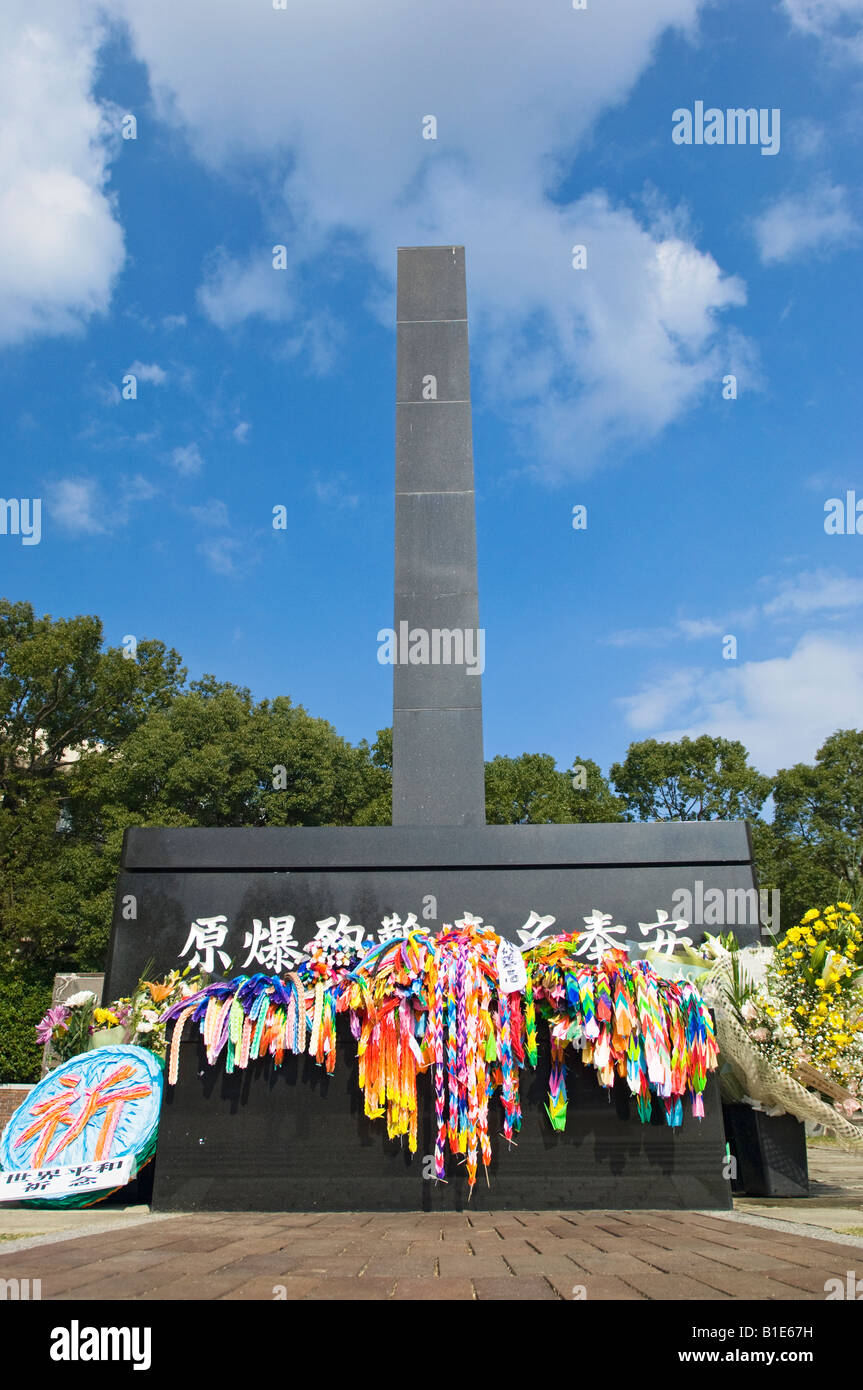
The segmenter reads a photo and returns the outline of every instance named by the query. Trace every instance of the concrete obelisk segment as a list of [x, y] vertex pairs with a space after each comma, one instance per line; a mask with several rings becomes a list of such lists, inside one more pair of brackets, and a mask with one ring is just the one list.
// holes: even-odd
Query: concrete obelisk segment
[[[395, 568], [395, 631], [398, 641], [393, 688], [393, 825], [478, 826], [485, 824], [480, 661], [476, 550], [475, 507], [464, 247], [404, 247], [398, 250]], [[428, 660], [410, 664], [408, 656], [423, 656], [421, 632], [426, 634]], [[469, 646], [459, 665], [457, 631]]]

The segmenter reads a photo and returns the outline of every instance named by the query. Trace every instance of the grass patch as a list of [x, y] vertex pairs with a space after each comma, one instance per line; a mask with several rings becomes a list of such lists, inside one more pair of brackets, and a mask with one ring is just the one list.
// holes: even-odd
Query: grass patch
[[844, 1234], [863, 1237], [863, 1226], [852, 1226], [843, 1228], [837, 1233]]
[[17, 1233], [6, 1233], [0, 1232], [0, 1241], [11, 1241], [24, 1238], [28, 1238], [44, 1234], [43, 1232], [29, 1231], [24, 1231]]

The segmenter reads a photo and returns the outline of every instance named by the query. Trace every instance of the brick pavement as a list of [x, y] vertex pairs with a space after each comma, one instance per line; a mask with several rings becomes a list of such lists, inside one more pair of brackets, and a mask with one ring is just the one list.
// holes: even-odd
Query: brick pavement
[[125, 1229], [57, 1240], [22, 1250], [7, 1247], [0, 1250], [0, 1277], [41, 1278], [43, 1300], [76, 1300], [272, 1300], [280, 1291], [291, 1300], [573, 1300], [823, 1300], [825, 1281], [854, 1269], [863, 1280], [863, 1245], [772, 1231], [758, 1225], [697, 1212], [590, 1212], [415, 1214], [195, 1214], [153, 1218]]

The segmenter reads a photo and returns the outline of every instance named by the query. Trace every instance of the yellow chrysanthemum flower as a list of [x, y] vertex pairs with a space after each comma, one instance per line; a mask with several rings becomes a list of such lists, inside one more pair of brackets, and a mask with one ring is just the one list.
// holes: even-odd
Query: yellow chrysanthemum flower
[[94, 1009], [94, 1021], [102, 1026], [117, 1026], [119, 1023], [119, 1017], [111, 1010], [103, 1008]]

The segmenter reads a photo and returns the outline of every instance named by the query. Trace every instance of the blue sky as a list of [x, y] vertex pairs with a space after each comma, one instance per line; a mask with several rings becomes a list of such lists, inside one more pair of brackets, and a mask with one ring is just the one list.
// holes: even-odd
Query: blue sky
[[[376, 631], [392, 622], [395, 247], [456, 242], [466, 246], [472, 360], [486, 755], [551, 752], [562, 768], [587, 755], [607, 768], [634, 739], [709, 732], [743, 739], [762, 771], [809, 759], [834, 728], [860, 726], [863, 707], [863, 535], [826, 535], [824, 502], [863, 486], [860, 450], [863, 0], [601, 0], [466, 7], [461, 0], [309, 4], [206, 0], [27, 5], [12, 0], [0, 21], [0, 105], [13, 136], [0, 144], [0, 416], [4, 497], [43, 499], [40, 544], [0, 534], [0, 594], [56, 616], [99, 613], [109, 642], [157, 637], [180, 651], [193, 678], [205, 672], [249, 686], [257, 699], [286, 693], [355, 741], [391, 722], [391, 670], [378, 664]], [[780, 151], [765, 156], [758, 145], [675, 145], [671, 113], [703, 105], [780, 110]], [[588, 506], [587, 530], [572, 530], [574, 504]], [[124, 375], [137, 375], [137, 400], [121, 399]], [[571, 268], [574, 244], [587, 245], [587, 269]], [[287, 270], [272, 269], [273, 245], [287, 246]], [[425, 115], [436, 115], [437, 140], [421, 138]], [[276, 505], [287, 506], [287, 530], [271, 527]], [[737, 399], [722, 399], [726, 374], [737, 376]], [[137, 119], [137, 139], [121, 138], [126, 114]], [[727, 634], [737, 638], [737, 659], [722, 659]]]

